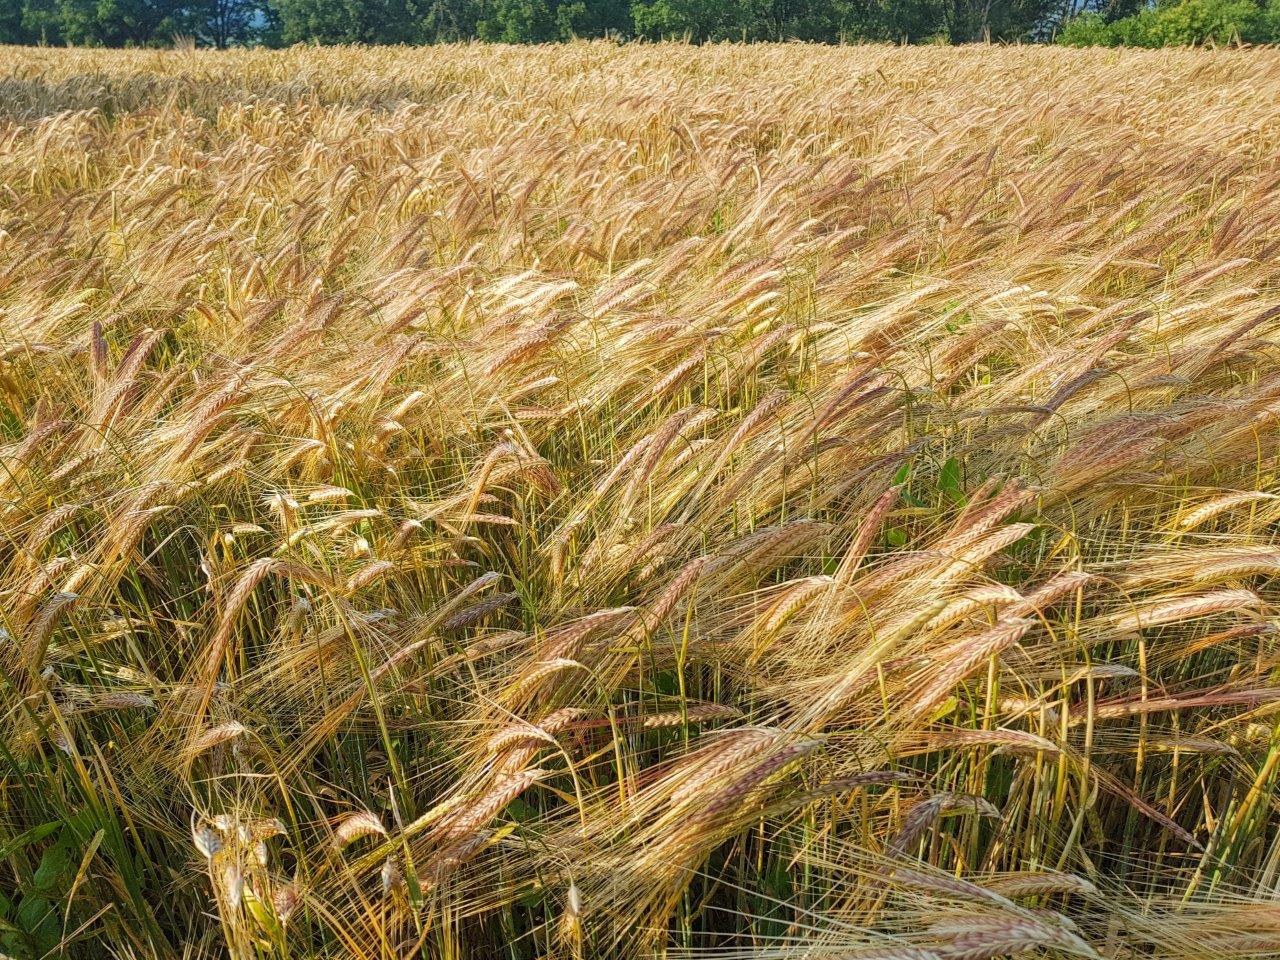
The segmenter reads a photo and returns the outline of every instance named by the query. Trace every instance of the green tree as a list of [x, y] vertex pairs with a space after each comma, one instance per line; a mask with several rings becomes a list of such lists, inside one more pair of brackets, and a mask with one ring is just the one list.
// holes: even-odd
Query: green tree
[[71, 44], [97, 46], [151, 46], [169, 44], [175, 36], [181, 34], [194, 35], [199, 21], [183, 0], [60, 0], [59, 23], [62, 38]]
[[545, 42], [558, 39], [556, 17], [551, 4], [546, 0], [496, 0], [489, 14], [478, 22], [477, 29], [480, 38], [489, 41], [508, 43], [535, 42]]
[[287, 43], [299, 42], [340, 43], [413, 43], [434, 39], [423, 36], [422, 16], [414, 0], [278, 0], [278, 12], [282, 39]]
[[500, 0], [496, 0], [487, 15], [477, 24], [477, 34], [481, 39], [509, 43], [565, 41], [577, 37], [589, 38], [628, 32], [630, 27], [629, 11], [625, 3], [615, 0]]
[[15, 5], [21, 1], [21, 29], [24, 37], [18, 42], [33, 43], [59, 44], [65, 42], [60, 0], [14, 0]]
[[[253, 42], [384, 43], [424, 43], [475, 38], [513, 43], [561, 41], [576, 37], [634, 34], [650, 38], [687, 36], [697, 41], [741, 40], [870, 41], [911, 42], [1034, 39], [1046, 36], [1051, 25], [1080, 3], [1094, 3], [1101, 22], [1116, 20], [1118, 30], [1096, 41], [1119, 42], [1127, 27], [1109, 13], [1129, 10], [1143, 0], [0, 0], [0, 41], [69, 43], [114, 46], [167, 44], [175, 34], [192, 35], [200, 43], [220, 47]], [[1080, 38], [1093, 21], [1084, 17], [1069, 35]], [[1249, 3], [1253, 0], [1187, 0], [1208, 3]]]
[[1280, 39], [1280, 0], [1273, 0], [1265, 6], [1253, 0], [1179, 0], [1144, 9], [1133, 15], [1109, 21], [1100, 13], [1087, 13], [1068, 22], [1058, 37], [1060, 43], [1073, 46], [1116, 46], [1157, 47], [1208, 43], [1255, 42], [1274, 42]]
[[265, 0], [199, 0], [198, 5], [193, 8], [191, 18], [196, 27], [195, 35], [201, 41], [221, 49], [233, 45], [245, 44], [257, 39], [260, 32], [271, 24], [274, 12]]
[[479, 37], [479, 24], [484, 12], [476, 0], [421, 0], [419, 8], [421, 37], [426, 42], [454, 42]]
[[753, 0], [636, 0], [631, 9], [636, 33], [653, 39], [687, 35], [697, 40], [737, 40], [759, 38], [760, 14]]
[[23, 5], [19, 0], [0, 0], [0, 43], [9, 44], [17, 44], [30, 42], [24, 30], [22, 21]]
[[941, 9], [943, 27], [947, 38], [956, 43], [974, 42], [986, 39], [997, 40], [1020, 40], [1033, 39], [1037, 31], [1057, 6], [1057, 0], [945, 0]]
[[0, 43], [21, 44], [58, 43], [62, 41], [61, 14], [58, 0], [0, 0]]

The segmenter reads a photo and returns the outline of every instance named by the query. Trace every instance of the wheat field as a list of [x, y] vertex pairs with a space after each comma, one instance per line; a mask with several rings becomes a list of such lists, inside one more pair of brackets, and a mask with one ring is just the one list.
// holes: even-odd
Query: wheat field
[[1006, 956], [1206, 959], [1280, 956], [1280, 635], [1280, 52], [576, 44], [561, 47], [119, 52], [0, 48], [0, 954], [15, 958], [668, 958], [807, 960], [981, 960]]

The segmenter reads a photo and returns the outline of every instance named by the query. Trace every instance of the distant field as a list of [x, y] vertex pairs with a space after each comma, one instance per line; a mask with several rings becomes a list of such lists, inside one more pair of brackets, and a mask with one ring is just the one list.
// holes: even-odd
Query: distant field
[[667, 957], [856, 960], [1275, 957], [1280, 936], [1280, 634], [1280, 52], [595, 44], [551, 48], [303, 49], [225, 53], [0, 49], [0, 953], [17, 958], [552, 958]]

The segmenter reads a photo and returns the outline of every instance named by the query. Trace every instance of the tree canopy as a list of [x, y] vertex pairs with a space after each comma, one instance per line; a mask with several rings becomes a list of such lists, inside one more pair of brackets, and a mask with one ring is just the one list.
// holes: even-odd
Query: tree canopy
[[202, 45], [319, 43], [418, 44], [474, 39], [509, 43], [554, 42], [578, 37], [685, 38], [696, 42], [734, 40], [799, 40], [825, 42], [1015, 42], [1056, 41], [1069, 44], [1154, 46], [1211, 42], [1271, 42], [1280, 38], [1280, 0], [985, 0], [0, 0], [0, 43], [111, 46], [166, 46], [183, 37]]

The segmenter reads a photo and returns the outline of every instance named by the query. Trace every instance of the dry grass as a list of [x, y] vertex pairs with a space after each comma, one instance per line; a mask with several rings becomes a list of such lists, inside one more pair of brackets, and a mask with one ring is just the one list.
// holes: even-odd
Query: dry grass
[[1280, 932], [1276, 617], [1280, 563], [1280, 53], [581, 45], [553, 49], [295, 50], [280, 53], [0, 51], [0, 511], [0, 690], [0, 952], [23, 956], [461, 958], [646, 956], [971, 960], [1007, 955], [1207, 958], [1275, 956]]

